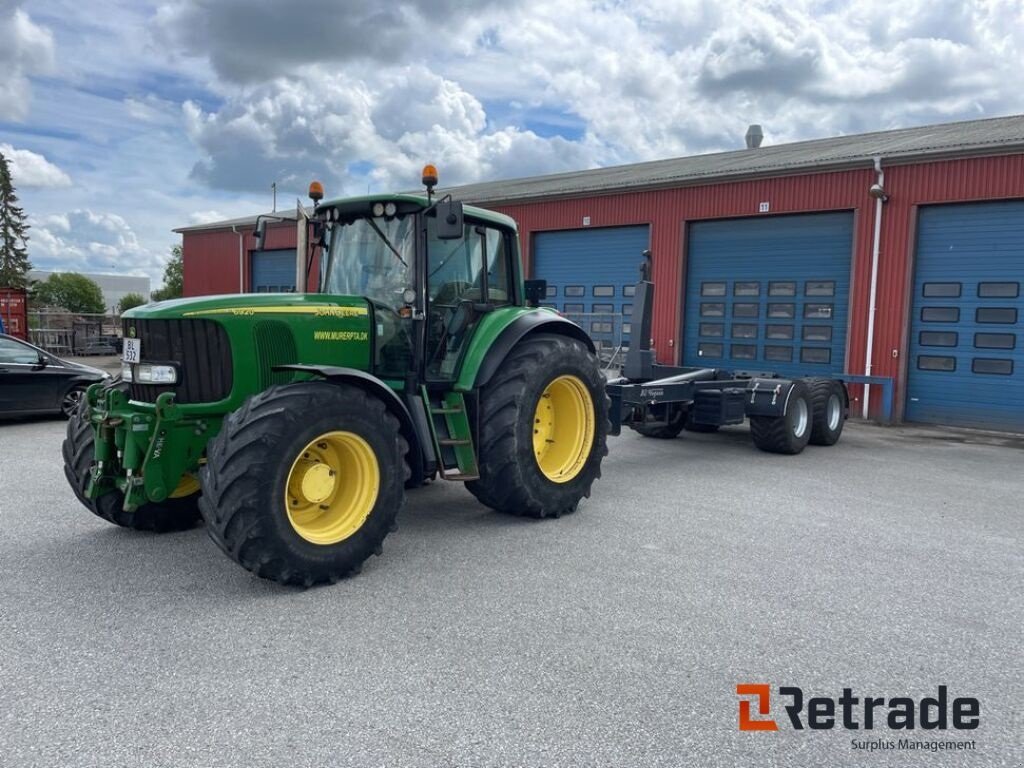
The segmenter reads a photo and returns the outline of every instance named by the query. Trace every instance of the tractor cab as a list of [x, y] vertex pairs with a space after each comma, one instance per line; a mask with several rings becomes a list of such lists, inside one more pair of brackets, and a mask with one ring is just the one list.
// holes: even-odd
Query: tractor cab
[[404, 377], [411, 366], [426, 381], [449, 381], [456, 377], [466, 346], [481, 318], [499, 308], [525, 305], [514, 222], [501, 214], [461, 205], [446, 198], [437, 201], [413, 195], [390, 195], [346, 199], [317, 205], [313, 217], [313, 245], [320, 248], [319, 292], [328, 295], [363, 296], [374, 306], [376, 320], [377, 374], [383, 377]]

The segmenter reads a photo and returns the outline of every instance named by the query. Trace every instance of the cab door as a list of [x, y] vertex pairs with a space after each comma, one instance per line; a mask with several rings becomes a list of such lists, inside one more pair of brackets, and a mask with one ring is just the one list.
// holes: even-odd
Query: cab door
[[427, 338], [424, 366], [427, 379], [449, 381], [457, 376], [463, 353], [480, 319], [497, 307], [509, 305], [514, 301], [510, 257], [511, 250], [507, 233], [496, 227], [467, 221], [462, 239], [456, 240], [441, 240], [436, 237], [435, 219], [427, 218]]

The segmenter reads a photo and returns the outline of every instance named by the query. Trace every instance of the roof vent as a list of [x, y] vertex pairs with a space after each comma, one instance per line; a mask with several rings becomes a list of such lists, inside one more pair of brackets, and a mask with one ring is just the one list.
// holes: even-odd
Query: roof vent
[[760, 147], [763, 140], [763, 132], [760, 124], [751, 124], [748, 129], [745, 135], [746, 148], [751, 149], [755, 149]]

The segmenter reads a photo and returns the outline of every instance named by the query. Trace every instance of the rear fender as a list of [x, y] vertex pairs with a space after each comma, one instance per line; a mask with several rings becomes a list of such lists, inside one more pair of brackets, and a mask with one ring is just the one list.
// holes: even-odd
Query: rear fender
[[548, 311], [538, 310], [519, 315], [507, 325], [490, 346], [476, 372], [472, 387], [477, 388], [485, 386], [497, 371], [502, 363], [515, 346], [528, 336], [539, 333], [563, 335], [583, 342], [591, 352], [595, 351], [593, 341], [578, 325], [563, 317]]
[[748, 384], [745, 401], [745, 412], [747, 416], [758, 416], [776, 418], [786, 414], [791, 392], [795, 384], [793, 380], [753, 378]]

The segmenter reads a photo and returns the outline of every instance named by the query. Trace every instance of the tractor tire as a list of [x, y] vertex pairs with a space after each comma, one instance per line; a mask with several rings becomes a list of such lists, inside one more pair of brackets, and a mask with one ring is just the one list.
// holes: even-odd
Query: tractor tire
[[[650, 425], [641, 423], [631, 424], [632, 428], [639, 434], [645, 437], [660, 439], [674, 439], [682, 432], [687, 422], [687, 415], [684, 410], [678, 409], [669, 420], [667, 424], [657, 425]], [[671, 408], [667, 404], [665, 408]]]
[[776, 417], [750, 416], [750, 425], [753, 441], [760, 450], [771, 453], [794, 455], [800, 453], [809, 442], [812, 420], [812, 414], [809, 388], [805, 382], [799, 380], [794, 382], [792, 390], [788, 397], [786, 412], [783, 416]]
[[481, 426], [478, 450], [480, 478], [466, 483], [467, 489], [483, 504], [506, 514], [538, 518], [557, 517], [575, 511], [581, 499], [590, 495], [592, 484], [601, 474], [601, 461], [607, 453], [608, 414], [610, 402], [605, 393], [605, 379], [595, 355], [580, 341], [562, 336], [540, 334], [526, 338], [514, 347], [480, 395], [478, 416]]
[[834, 445], [840, 438], [847, 415], [846, 394], [841, 383], [835, 380], [823, 378], [806, 379], [810, 392], [810, 400], [812, 408], [812, 425], [809, 443], [813, 445], [826, 446]]
[[82, 404], [69, 418], [65, 440], [62, 445], [65, 476], [75, 495], [84, 506], [97, 516], [110, 523], [129, 529], [162, 533], [190, 529], [199, 522], [198, 493], [178, 498], [169, 498], [161, 502], [150, 502], [131, 512], [122, 509], [124, 497], [120, 491], [112, 490], [92, 500], [84, 496], [94, 457], [94, 431], [87, 417], [87, 406]]
[[248, 400], [225, 419], [221, 431], [208, 445], [206, 465], [200, 470], [203, 493], [199, 506], [211, 538], [233, 561], [260, 577], [286, 585], [309, 586], [338, 580], [358, 572], [369, 556], [382, 553], [382, 541], [396, 526], [396, 518], [404, 503], [408, 444], [400, 434], [398, 421], [379, 399], [354, 386], [318, 381], [274, 386]]

